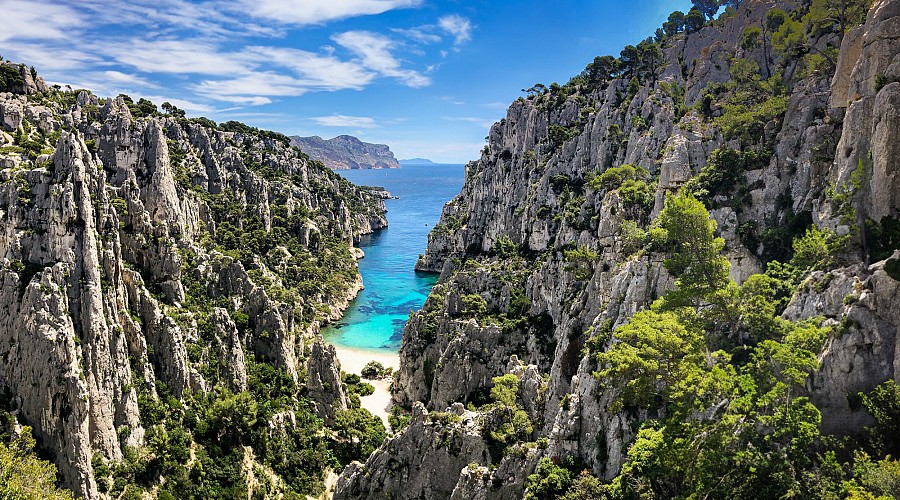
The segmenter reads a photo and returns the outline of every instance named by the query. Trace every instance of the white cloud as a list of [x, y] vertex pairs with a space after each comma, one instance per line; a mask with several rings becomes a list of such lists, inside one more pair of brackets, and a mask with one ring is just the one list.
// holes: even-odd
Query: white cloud
[[143, 78], [136, 75], [123, 73], [118, 71], [111, 70], [102, 72], [102, 76], [106, 81], [113, 82], [120, 84], [132, 85], [140, 87], [156, 87], [156, 85]]
[[245, 8], [236, 3], [214, 2], [195, 3], [183, 0], [130, 0], [126, 2], [115, 0], [79, 0], [78, 9], [89, 12], [92, 24], [120, 25], [132, 27], [140, 26], [149, 28], [151, 33], [169, 35], [176, 30], [184, 30], [195, 36], [201, 34], [207, 39], [227, 39], [239, 34], [245, 34], [265, 36], [283, 36], [283, 30], [277, 28], [261, 26], [247, 21]]
[[216, 111], [216, 109], [210, 106], [187, 100], [162, 96], [141, 96], [151, 101], [158, 106], [165, 102], [168, 102], [176, 107], [190, 112], [205, 113], [212, 113]]
[[415, 88], [424, 87], [431, 84], [431, 79], [414, 70], [402, 69], [400, 61], [393, 56], [392, 51], [395, 45], [391, 39], [385, 36], [365, 31], [349, 31], [332, 36], [333, 40], [359, 57], [364, 66], [383, 75], [396, 78], [406, 85]]
[[316, 124], [322, 126], [337, 127], [374, 128], [378, 126], [373, 118], [369, 117], [360, 117], [335, 114], [336, 115], [315, 117], [311, 118]]
[[316, 24], [358, 16], [379, 14], [391, 10], [419, 5], [421, 0], [239, 0], [240, 4], [246, 12], [255, 17], [286, 24], [303, 25]]
[[483, 107], [491, 109], [500, 110], [504, 111], [509, 108], [510, 104], [511, 103], [507, 103], [499, 101], [497, 101], [482, 104]]
[[239, 54], [222, 52], [216, 45], [196, 39], [166, 40], [149, 41], [133, 38], [129, 43], [121, 43], [107, 49], [107, 53], [119, 62], [133, 67], [143, 72], [153, 72], [183, 74], [230, 75], [244, 73], [247, 69], [247, 59]]
[[447, 96], [441, 96], [439, 99], [448, 103], [456, 105], [464, 105], [467, 103], [455, 97]]
[[459, 45], [471, 40], [471, 34], [472, 26], [470, 20], [457, 14], [452, 14], [441, 17], [438, 22], [439, 27], [449, 34], [454, 36], [456, 45]]
[[371, 82], [376, 75], [372, 72], [367, 70], [358, 63], [342, 61], [332, 55], [321, 55], [299, 49], [268, 47], [248, 47], [245, 52], [249, 59], [259, 59], [292, 70], [310, 87], [322, 90], [361, 89]]
[[272, 101], [265, 96], [298, 96], [307, 93], [310, 89], [308, 82], [294, 77], [273, 72], [257, 72], [229, 79], [217, 80], [205, 80], [193, 86], [193, 90], [199, 94], [214, 99], [229, 102], [259, 105], [260, 104], [267, 104]]
[[42, 45], [38, 43], [28, 42], [19, 43], [11, 42], [4, 42], [1, 48], [3, 57], [7, 59], [35, 66], [41, 74], [48, 70], [65, 71], [69, 73], [73, 70], [89, 68], [97, 64], [102, 60], [94, 55], [71, 48], [57, 46], [53, 44]]
[[3, 27], [0, 31], [0, 42], [15, 39], [27, 39], [31, 40], [42, 39], [64, 39], [71, 36], [69, 29], [81, 26], [84, 22], [81, 16], [75, 11], [63, 5], [41, 2], [17, 0], [8, 0], [0, 3], [0, 11], [3, 15]]
[[193, 93], [181, 95], [192, 105], [180, 108], [207, 113], [217, 111], [205, 99], [242, 105], [270, 104], [275, 97], [299, 96], [313, 91], [363, 90], [377, 79], [392, 78], [411, 88], [429, 86], [434, 65], [411, 68], [401, 57], [425, 56], [422, 46], [451, 40], [437, 24], [393, 30], [397, 39], [369, 31], [350, 31], [334, 35], [335, 46], [327, 45], [310, 50], [260, 43], [250, 37], [276, 37], [284, 35], [289, 26], [300, 26], [420, 5], [422, 0], [231, 0], [194, 2], [186, 0], [132, 0], [124, 3], [111, 0], [64, 0], [51, 3], [47, 0], [0, 0], [4, 27], [0, 32], [0, 54], [36, 67], [48, 81], [61, 81], [108, 96], [123, 92], [139, 97], [143, 91], [159, 94], [161, 88], [174, 85]]
[[440, 43], [443, 39], [438, 35], [433, 33], [434, 27], [429, 25], [406, 29], [395, 28], [391, 30], [394, 32], [400, 34], [414, 41], [424, 44]]
[[472, 123], [484, 128], [490, 128], [494, 124], [494, 120], [487, 119], [475, 117], [446, 117], [446, 116], [442, 118], [447, 121], [458, 122], [463, 122]]

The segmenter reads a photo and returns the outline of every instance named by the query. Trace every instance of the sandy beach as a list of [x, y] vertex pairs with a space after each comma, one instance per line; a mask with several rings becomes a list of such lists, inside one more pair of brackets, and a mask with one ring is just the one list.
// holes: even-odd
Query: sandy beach
[[[354, 373], [359, 375], [363, 367], [370, 361], [377, 361], [386, 367], [391, 367], [397, 370], [399, 366], [399, 355], [356, 349], [335, 345], [337, 355], [343, 371], [347, 373]], [[388, 380], [365, 380], [365, 382], [372, 384], [375, 389], [373, 394], [361, 398], [361, 406], [382, 419], [385, 425], [389, 429], [387, 420], [391, 403]]]

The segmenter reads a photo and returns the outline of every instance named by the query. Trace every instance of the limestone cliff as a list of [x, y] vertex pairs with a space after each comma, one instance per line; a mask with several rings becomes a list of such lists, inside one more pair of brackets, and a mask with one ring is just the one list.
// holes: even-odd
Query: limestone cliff
[[387, 145], [366, 143], [353, 136], [341, 135], [327, 140], [317, 136], [306, 137], [292, 136], [291, 140], [292, 144], [302, 149], [314, 159], [335, 170], [350, 169], [400, 168], [399, 164], [393, 153]]
[[[644, 413], [610, 410], [618, 390], [597, 377], [598, 364], [586, 345], [604, 337], [675, 286], [660, 252], [646, 249], [634, 232], [659, 215], [667, 195], [689, 182], [707, 183], [713, 159], [727, 151], [752, 151], [734, 179], [718, 186], [708, 182], [704, 200], [725, 241], [733, 279], [739, 284], [791, 250], [789, 233], [816, 226], [850, 238], [846, 266], [813, 274], [793, 297], [782, 316], [794, 320], [817, 317], [835, 327], [804, 390], [822, 411], [822, 429], [828, 432], [856, 432], [872, 418], [847, 396], [900, 376], [897, 345], [897, 275], [886, 271], [899, 256], [873, 235], [900, 216], [897, 194], [900, 92], [900, 0], [878, 0], [863, 24], [841, 35], [825, 29], [808, 34], [808, 53], [834, 53], [835, 65], [816, 68], [791, 53], [776, 54], [771, 44], [747, 42], [747, 28], [766, 26], [768, 10], [804, 8], [792, 2], [746, 1], [695, 32], [664, 37], [658, 65], [643, 76], [618, 73], [593, 85], [587, 75], [564, 86], [536, 87], [509, 107], [506, 117], [492, 126], [480, 158], [467, 166], [463, 191], [447, 205], [416, 268], [440, 273], [440, 279], [422, 310], [415, 313], [405, 328], [394, 398], [418, 415], [424, 410], [441, 411], [458, 403], [483, 404], [496, 376], [515, 371], [506, 363], [513, 355], [547, 378], [540, 392], [519, 389], [518, 404], [530, 414], [537, 450], [478, 458], [476, 445], [458, 453], [473, 464], [461, 469], [415, 444], [443, 431], [411, 426], [387, 442], [365, 464], [349, 467], [341, 477], [336, 498], [450, 498], [446, 490], [427, 490], [420, 474], [407, 472], [367, 490], [388, 472], [439, 466], [458, 478], [452, 498], [521, 498], [539, 457], [574, 457], [595, 475], [609, 480], [619, 473]], [[729, 113], [743, 105], [726, 96], [743, 82], [777, 81], [766, 102], [780, 111], [756, 115], [751, 133], [736, 133]], [[624, 165], [636, 166], [651, 191], [644, 193], [604, 186], [601, 174]], [[463, 421], [481, 418], [485, 442], [489, 442], [489, 416], [464, 414]], [[749, 81], [742, 68], [753, 69]]]
[[[109, 474], [134, 482], [139, 479], [120, 464], [152, 463], [161, 452], [142, 452], [150, 435], [156, 446], [185, 433], [168, 424], [207, 391], [233, 403], [230, 394], [245, 394], [266, 377], [285, 382], [283, 395], [306, 383], [306, 364], [311, 350], [309, 394], [326, 420], [346, 403], [334, 354], [315, 341], [321, 323], [336, 319], [361, 286], [351, 247], [360, 236], [385, 226], [383, 200], [353, 186], [291, 146], [287, 137], [229, 122], [218, 126], [208, 120], [161, 114], [147, 101], [134, 102], [126, 96], [102, 99], [86, 91], [64, 92], [49, 88], [23, 65], [3, 64], [21, 72], [22, 80], [0, 93], [0, 290], [0, 386], [13, 395], [13, 411], [19, 421], [32, 426], [40, 448], [57, 464], [65, 485], [86, 498], [98, 498], [123, 487], [112, 483]], [[266, 457], [247, 452], [246, 471], [263, 466]], [[260, 421], [284, 403], [260, 407]], [[227, 421], [212, 420], [230, 430]]]

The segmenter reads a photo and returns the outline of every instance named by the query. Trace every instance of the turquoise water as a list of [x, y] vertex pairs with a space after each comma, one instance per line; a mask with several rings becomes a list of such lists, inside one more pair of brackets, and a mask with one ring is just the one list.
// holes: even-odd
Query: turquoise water
[[341, 175], [357, 185], [382, 186], [400, 199], [385, 201], [388, 211], [389, 227], [361, 239], [360, 246], [367, 255], [359, 263], [365, 288], [347, 310], [343, 319], [323, 331], [326, 340], [336, 345], [366, 350], [395, 353], [399, 350], [403, 328], [410, 311], [420, 309], [436, 280], [437, 275], [414, 272], [414, 266], [419, 254], [424, 253], [427, 242], [427, 234], [437, 222], [443, 205], [459, 192], [463, 182], [464, 165], [424, 165], [420, 166], [405, 166], [395, 169], [338, 171]]

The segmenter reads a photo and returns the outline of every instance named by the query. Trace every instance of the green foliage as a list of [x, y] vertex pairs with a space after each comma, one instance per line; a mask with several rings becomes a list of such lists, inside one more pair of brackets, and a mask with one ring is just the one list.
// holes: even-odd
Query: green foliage
[[19, 88], [24, 85], [25, 81], [20, 69], [21, 68], [11, 64], [5, 64], [0, 61], [0, 92], [12, 92], [15, 88]]
[[56, 487], [56, 467], [52, 464], [36, 457], [33, 453], [35, 441], [31, 434], [31, 428], [25, 425], [17, 437], [8, 445], [4, 442], [0, 442], [0, 498], [9, 499], [35, 500], [52, 499], [69, 499], [74, 498], [70, 492]]
[[692, 193], [707, 206], [716, 208], [720, 205], [716, 200], [717, 196], [729, 196], [731, 208], [739, 209], [748, 202], [745, 171], [760, 169], [768, 164], [770, 154], [766, 151], [749, 150], [744, 152], [721, 146], [712, 152], [705, 167], [687, 183], [684, 189]]
[[874, 461], [864, 452], [857, 451], [854, 455], [853, 480], [844, 482], [843, 486], [850, 499], [865, 499], [886, 500], [900, 498], [900, 462], [889, 457], [882, 460]]
[[900, 259], [896, 259], [892, 258], [885, 263], [884, 270], [889, 276], [895, 280], [900, 281]]
[[875, 418], [875, 424], [867, 429], [871, 446], [880, 456], [889, 455], [896, 457], [900, 456], [900, 386], [893, 380], [887, 380], [867, 394], [860, 393], [864, 407]]
[[606, 351], [598, 353], [596, 359], [600, 370], [594, 375], [609, 381], [610, 385], [619, 389], [620, 396], [609, 409], [618, 412], [624, 407], [635, 408], [657, 408], [670, 398], [676, 382], [693, 378], [692, 371], [705, 362], [703, 351], [704, 345], [702, 337], [694, 329], [684, 327], [673, 313], [662, 313], [646, 310], [637, 313], [628, 322], [615, 331], [616, 342]]
[[741, 40], [741, 47], [745, 50], [753, 50], [760, 45], [762, 37], [764, 36], [761, 28], [757, 26], [748, 26], [743, 29]]
[[397, 433], [409, 425], [410, 419], [408, 412], [405, 412], [403, 408], [398, 405], [392, 405], [388, 420], [389, 424], [393, 433]]
[[684, 30], [685, 26], [685, 14], [680, 11], [674, 11], [669, 16], [666, 22], [664, 22], [662, 27], [664, 32], [667, 36], [673, 36]]
[[581, 472], [571, 485], [565, 495], [561, 496], [561, 500], [598, 500], [607, 498], [607, 486], [602, 484], [598, 478], [593, 476], [586, 470], [582, 470]]
[[676, 196], [667, 195], [665, 206], [655, 224], [655, 230], [651, 234], [655, 245], [668, 250], [669, 256], [664, 262], [665, 269], [676, 278], [676, 290], [669, 293], [667, 302], [672, 306], [692, 305], [696, 307], [709, 300], [716, 291], [724, 289], [729, 282], [730, 265], [721, 252], [724, 247], [724, 239], [715, 236], [716, 223], [712, 220], [703, 204], [691, 193], [683, 192]]
[[722, 132], [726, 139], [739, 139], [746, 144], [758, 144], [757, 149], [769, 147], [768, 142], [775, 137], [766, 133], [772, 124], [778, 125], [787, 109], [788, 101], [787, 91], [780, 77], [776, 75], [765, 80], [761, 79], [759, 66], [755, 61], [747, 59], [733, 59], [729, 70], [732, 78], [729, 82], [718, 85], [708, 85], [699, 104], [701, 112], [708, 117], [712, 116], [713, 102], [718, 102], [723, 110], [713, 121]]
[[794, 240], [793, 245], [794, 255], [790, 263], [804, 275], [814, 271], [831, 269], [838, 261], [839, 257], [846, 249], [848, 236], [840, 237], [829, 229], [821, 230], [815, 227], [810, 227], [803, 236]]
[[772, 33], [772, 45], [776, 52], [783, 57], [790, 58], [796, 56], [797, 51], [801, 49], [805, 43], [806, 38], [805, 31], [803, 24], [789, 16], [773, 18], [773, 22], [782, 21], [777, 30]]
[[739, 86], [746, 86], [759, 81], [760, 77], [760, 67], [756, 61], [748, 59], [734, 59], [729, 70], [730, 75], [733, 81]]
[[649, 172], [645, 169], [626, 164], [616, 167], [612, 167], [593, 177], [589, 182], [589, 186], [596, 191], [609, 191], [620, 188], [624, 182], [631, 180], [636, 181], [640, 180], [645, 181], [649, 180], [650, 176]]
[[706, 16], [706, 18], [710, 19], [714, 18], [719, 9], [720, 4], [719, 0], [692, 0], [692, 5]]
[[817, 29], [830, 30], [835, 27], [839, 34], [843, 34], [850, 28], [864, 22], [869, 8], [873, 5], [873, 0], [812, 0], [807, 18], [805, 20], [812, 28]]
[[374, 386], [371, 385], [362, 381], [359, 375], [353, 374], [344, 374], [343, 381], [346, 387], [348, 395], [351, 401], [350, 407], [355, 408], [360, 408], [359, 398], [368, 396], [374, 393]]
[[788, 97], [783, 95], [775, 95], [761, 102], [754, 104], [747, 104], [735, 102], [724, 105], [725, 111], [723, 115], [716, 119], [716, 123], [721, 129], [727, 139], [738, 138], [749, 140], [755, 137], [765, 137], [765, 127], [768, 123], [780, 119], [787, 110]]
[[476, 317], [484, 315], [487, 311], [487, 301], [480, 294], [468, 294], [462, 297], [462, 314], [472, 317]]
[[619, 60], [612, 56], [607, 55], [603, 56], [598, 56], [590, 63], [587, 66], [580, 76], [591, 86], [599, 86], [606, 83], [617, 75], [619, 71]]
[[535, 500], [554, 499], [562, 497], [571, 486], [573, 481], [572, 474], [568, 469], [556, 465], [548, 458], [543, 458], [539, 463], [536, 472], [528, 476], [525, 483], [526, 491], [525, 500]]
[[688, 33], [694, 33], [700, 30], [704, 26], [706, 21], [703, 13], [699, 9], [694, 8], [690, 9], [685, 18], [685, 31]]
[[492, 378], [493, 386], [490, 391], [490, 397], [494, 402], [511, 407], [516, 407], [516, 396], [518, 389], [518, 377], [512, 374], [505, 375]]
[[369, 362], [362, 368], [361, 373], [362, 377], [368, 379], [373, 379], [378, 378], [382, 376], [386, 373], [385, 367], [379, 362], [374, 360]]
[[558, 125], [551, 125], [549, 128], [549, 137], [551, 144], [557, 147], [574, 138], [578, 135], [579, 131], [576, 127], [566, 127]]
[[595, 251], [583, 245], [572, 248], [564, 249], [564, 259], [567, 264], [566, 270], [573, 273], [577, 280], [587, 280], [593, 273], [593, 266], [599, 259], [599, 254]]
[[[718, 497], [729, 494], [745, 497], [779, 497], [788, 492], [809, 492], [820, 485], [807, 483], [806, 467], [816, 467], [817, 458], [808, 454], [819, 442], [819, 412], [805, 397], [795, 397], [795, 392], [817, 366], [816, 354], [828, 332], [811, 324], [787, 325], [782, 339], [762, 341], [752, 349], [746, 363], [735, 365], [725, 353], [709, 351], [700, 332], [692, 332], [693, 317], [648, 311], [639, 313], [614, 333], [621, 341], [612, 345], [608, 354], [597, 355], [605, 370], [596, 375], [623, 388], [622, 401], [664, 416], [644, 423], [628, 453], [625, 465], [611, 486], [613, 497]], [[713, 416], [699, 421], [691, 416], [706, 412]]]
[[619, 231], [619, 236], [622, 242], [622, 250], [624, 255], [631, 255], [643, 248], [647, 241], [648, 233], [641, 228], [637, 223], [632, 220], [625, 220], [620, 224]]
[[506, 448], [518, 442], [527, 441], [531, 436], [534, 429], [529, 416], [518, 403], [518, 377], [510, 374], [492, 378], [492, 387], [490, 391], [490, 398], [494, 402], [481, 408], [485, 410], [489, 410], [489, 414], [484, 424], [483, 434], [488, 443], [492, 459], [497, 463]]
[[519, 255], [521, 252], [520, 246], [516, 244], [507, 236], [500, 236], [491, 248], [491, 254], [495, 255], [503, 259], [508, 259]]
[[364, 460], [380, 445], [387, 435], [384, 425], [379, 417], [373, 415], [367, 410], [360, 408], [343, 410], [335, 412], [335, 423], [332, 428], [335, 433], [336, 437], [331, 446], [339, 463], [345, 465], [354, 460]]
[[584, 262], [591, 263], [596, 262], [599, 258], [599, 254], [595, 251], [583, 245], [564, 250], [564, 260], [567, 262]]
[[866, 219], [865, 224], [865, 239], [869, 252], [870, 260], [874, 262], [886, 259], [892, 255], [896, 249], [900, 249], [900, 220], [889, 216], [884, 216], [879, 223], [871, 219]]

